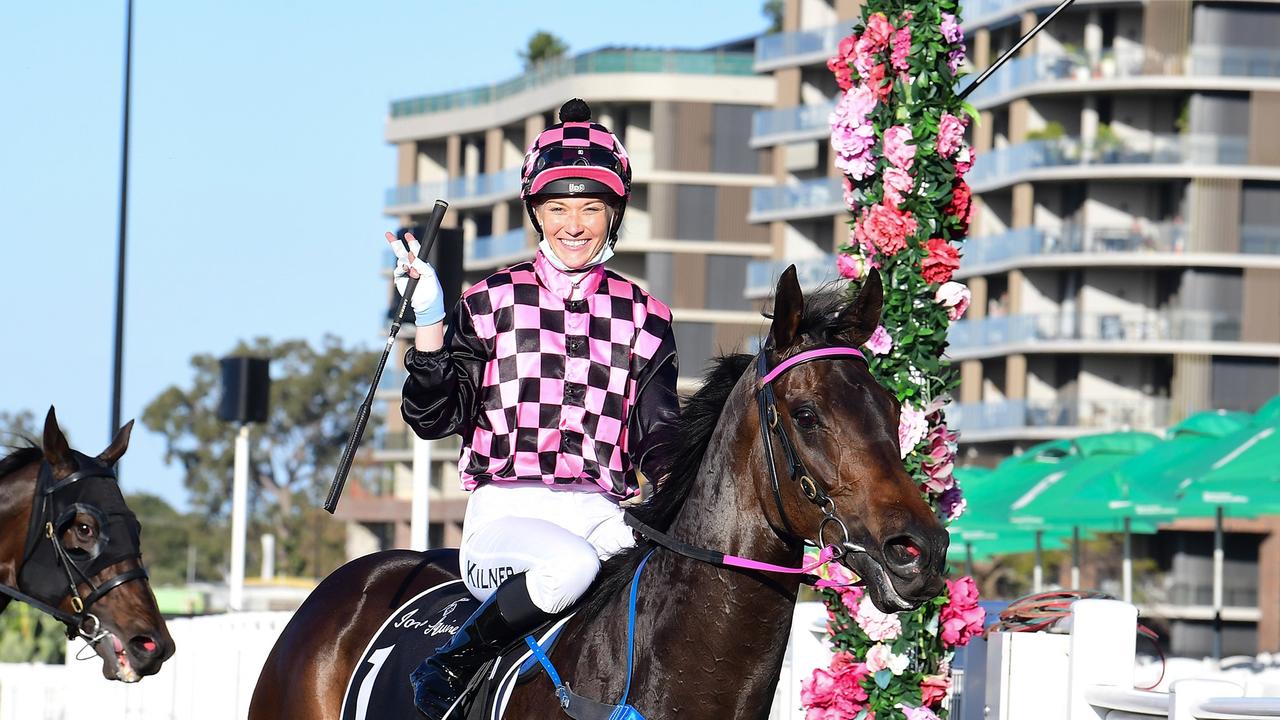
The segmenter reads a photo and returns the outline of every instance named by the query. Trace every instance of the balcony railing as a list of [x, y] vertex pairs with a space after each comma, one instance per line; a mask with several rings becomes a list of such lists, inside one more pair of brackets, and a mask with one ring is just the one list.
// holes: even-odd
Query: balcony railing
[[502, 234], [477, 237], [470, 243], [466, 245], [465, 261], [469, 263], [479, 262], [492, 259], [504, 258], [516, 254], [527, 252], [532, 256], [532, 248], [528, 247], [523, 227], [519, 227]]
[[1241, 229], [1241, 253], [1264, 254], [1280, 255], [1280, 225], [1244, 225]]
[[[1228, 77], [1280, 77], [1280, 50], [1269, 48], [1194, 46], [1185, 54], [1170, 55], [1139, 46], [1127, 48], [1103, 50], [1098, 59], [1092, 60], [1079, 53], [1059, 53], [1030, 56], [1011, 60], [971, 95], [971, 103], [982, 106], [1006, 94], [1017, 92], [1027, 86], [1045, 82], [1135, 78], [1149, 76]], [[975, 76], [961, 81], [965, 87]]]
[[1227, 342], [1240, 341], [1241, 319], [1218, 311], [1179, 311], [1151, 311], [1139, 313], [1057, 314], [1001, 316], [959, 321], [952, 326], [949, 335], [950, 347], [953, 352], [1007, 345], [1078, 341], [1128, 343], [1147, 341]]
[[852, 32], [852, 20], [828, 27], [765, 35], [756, 39], [754, 61], [757, 72], [778, 65], [820, 55], [826, 57], [834, 54], [840, 39]]
[[574, 57], [544, 61], [532, 70], [505, 82], [457, 91], [395, 101], [391, 103], [390, 114], [393, 119], [489, 104], [563, 78], [577, 75], [623, 73], [643, 73], [750, 76], [755, 74], [752, 55], [744, 52], [711, 52], [620, 49], [590, 52]]
[[826, 255], [816, 258], [808, 258], [791, 261], [759, 260], [749, 262], [746, 270], [747, 276], [744, 295], [749, 298], [767, 297], [776, 287], [777, 280], [790, 264], [795, 264], [797, 271], [797, 277], [802, 289], [807, 293], [817, 289], [832, 281], [839, 279], [835, 255]]
[[845, 209], [842, 180], [834, 178], [817, 178], [792, 184], [752, 189], [749, 221], [758, 222], [780, 219], [833, 215]]
[[386, 191], [386, 207], [396, 207], [429, 203], [438, 198], [447, 198], [452, 202], [475, 199], [518, 195], [520, 184], [520, 169], [512, 169], [491, 173], [460, 177], [441, 182], [427, 183], [396, 187]]
[[829, 117], [835, 106], [834, 101], [817, 105], [804, 105], [785, 108], [758, 111], [753, 115], [751, 141], [752, 146], [761, 146], [793, 139], [799, 139], [809, 137], [825, 137], [829, 135]]
[[1012, 177], [1019, 173], [1055, 167], [1160, 164], [1200, 164], [1215, 165], [1246, 164], [1248, 152], [1248, 138], [1243, 136], [1216, 136], [1204, 134], [1153, 134], [1138, 138], [1119, 140], [1109, 143], [1095, 142], [1092, 147], [1086, 147], [1079, 138], [1028, 141], [979, 155], [968, 178], [970, 184], [976, 187], [999, 184], [1003, 181], [1012, 182]]
[[963, 432], [987, 432], [1005, 430], [1013, 431], [1030, 428], [1069, 428], [1110, 429], [1125, 428], [1148, 429], [1159, 428], [1169, 425], [1170, 401], [1162, 398], [1149, 398], [1125, 400], [1094, 398], [1082, 398], [1077, 400], [1040, 401], [1016, 400], [967, 404], [953, 403], [946, 409], [949, 424]]

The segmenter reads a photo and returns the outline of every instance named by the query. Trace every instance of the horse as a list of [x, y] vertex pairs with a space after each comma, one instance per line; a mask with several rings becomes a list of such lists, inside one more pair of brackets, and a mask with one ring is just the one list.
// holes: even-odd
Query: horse
[[[948, 534], [901, 463], [898, 441], [899, 402], [874, 380], [865, 361], [851, 355], [875, 331], [884, 293], [878, 273], [873, 271], [853, 300], [822, 294], [805, 302], [793, 265], [780, 277], [767, 341], [759, 356], [731, 355], [715, 360], [700, 390], [686, 401], [667, 453], [670, 467], [649, 499], [629, 511], [646, 528], [671, 540], [793, 568], [802, 561], [806, 540], [835, 545], [841, 561], [861, 578], [874, 605], [886, 613], [913, 609], [941, 593]], [[644, 557], [653, 550], [640, 581], [635, 620], [636, 656], [630, 703], [648, 718], [767, 718], [779, 675], [800, 583], [800, 576], [715, 565], [658, 546], [643, 536], [635, 547], [609, 559], [548, 655], [577, 695], [605, 700], [622, 695], [626, 665], [629, 586]], [[284, 629], [262, 669], [250, 706], [249, 720], [314, 720], [339, 718], [344, 691], [368, 640], [398, 604], [424, 589], [457, 579], [456, 555], [388, 550], [351, 561], [320, 583]], [[504, 715], [516, 718], [563, 718], [550, 681], [536, 680], [515, 686]]]
[[104, 678], [131, 683], [156, 673], [176, 649], [159, 610], [141, 560], [140, 525], [126, 504], [115, 477], [114, 467], [127, 448], [133, 423], [126, 424], [102, 453], [92, 458], [70, 448], [51, 406], [45, 420], [41, 448], [31, 443], [0, 459], [0, 599], [0, 612], [14, 599], [25, 602], [65, 623], [68, 637], [83, 637], [101, 658]]

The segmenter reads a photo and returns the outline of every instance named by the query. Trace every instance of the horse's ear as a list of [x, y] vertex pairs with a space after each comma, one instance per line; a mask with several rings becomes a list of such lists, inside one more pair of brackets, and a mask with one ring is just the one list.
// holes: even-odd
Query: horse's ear
[[879, 323], [882, 311], [883, 299], [883, 286], [879, 271], [873, 268], [867, 275], [858, 294], [842, 311], [836, 324], [839, 329], [840, 338], [850, 346], [859, 347], [871, 337]]
[[54, 470], [74, 470], [74, 465], [72, 453], [68, 443], [58, 424], [54, 408], [51, 406], [46, 417], [42, 444], [45, 459]]
[[134, 421], [131, 420], [117, 432], [111, 443], [97, 458], [108, 466], [114, 466], [127, 449]]
[[769, 346], [779, 352], [788, 349], [796, 340], [802, 316], [804, 301], [795, 266], [791, 264], [781, 275], [776, 288], [772, 322], [769, 333]]

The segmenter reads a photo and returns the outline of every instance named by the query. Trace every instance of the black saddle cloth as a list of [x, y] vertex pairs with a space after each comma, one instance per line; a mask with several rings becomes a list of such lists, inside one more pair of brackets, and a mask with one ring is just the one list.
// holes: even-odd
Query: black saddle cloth
[[[374, 720], [423, 717], [414, 708], [410, 674], [423, 660], [445, 644], [479, 605], [459, 579], [428, 588], [389, 613], [380, 628], [370, 640], [348, 683], [342, 706], [341, 720]], [[542, 671], [522, 642], [482, 669], [468, 689], [467, 697], [449, 716], [449, 720], [498, 720], [514, 685]], [[568, 619], [564, 618], [533, 634], [543, 642]], [[554, 691], [548, 682], [549, 702]]]

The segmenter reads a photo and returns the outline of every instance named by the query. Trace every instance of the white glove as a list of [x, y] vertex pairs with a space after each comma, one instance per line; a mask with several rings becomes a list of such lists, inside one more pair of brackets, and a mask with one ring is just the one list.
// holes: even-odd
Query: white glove
[[418, 282], [409, 303], [415, 312], [415, 325], [421, 327], [442, 322], [445, 316], [442, 288], [433, 267], [419, 256], [420, 244], [411, 233], [407, 233], [405, 238], [409, 245], [407, 252], [403, 244], [393, 233], [387, 232], [386, 237], [397, 259], [396, 267], [393, 274], [396, 288], [404, 296], [410, 277], [418, 277]]

